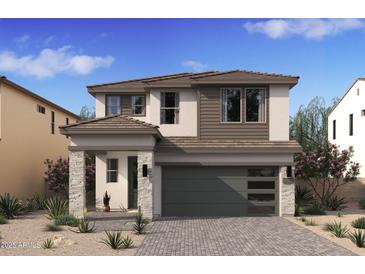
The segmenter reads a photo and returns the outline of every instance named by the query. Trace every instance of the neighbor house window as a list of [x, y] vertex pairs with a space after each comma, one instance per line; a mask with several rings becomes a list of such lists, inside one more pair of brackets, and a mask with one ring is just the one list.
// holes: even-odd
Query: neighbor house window
[[265, 122], [266, 109], [265, 104], [265, 96], [266, 90], [263, 88], [248, 88], [244, 91], [246, 91], [246, 122]]
[[51, 113], [51, 133], [54, 134], [55, 134], [55, 113], [53, 110]]
[[37, 111], [40, 113], [45, 114], [45, 107], [40, 105], [37, 105]]
[[135, 115], [144, 115], [145, 113], [145, 97], [146, 96], [142, 95], [131, 96], [132, 104], [132, 114]]
[[106, 111], [107, 111], [106, 115], [112, 115], [121, 114], [121, 98], [120, 96], [112, 95], [108, 95], [107, 98], [107, 104]]
[[221, 121], [224, 122], [240, 122], [241, 120], [241, 89], [237, 88], [223, 88], [221, 91]]
[[69, 125], [69, 118], [66, 118], [66, 125]]
[[333, 140], [337, 139], [336, 138], [336, 120], [333, 120]]
[[160, 123], [163, 124], [178, 124], [179, 120], [179, 94], [175, 92], [161, 92], [161, 98], [160, 119]]
[[349, 117], [349, 135], [352, 136], [353, 136], [353, 114], [350, 114]]
[[118, 181], [118, 159], [107, 159], [107, 183], [119, 182]]
[[365, 116], [365, 109], [364, 109], [362, 110], [361, 111], [361, 116]]

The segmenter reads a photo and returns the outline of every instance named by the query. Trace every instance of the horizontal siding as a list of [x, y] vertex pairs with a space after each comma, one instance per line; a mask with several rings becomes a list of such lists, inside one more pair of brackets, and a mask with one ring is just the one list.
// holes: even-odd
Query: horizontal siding
[[267, 90], [266, 103], [266, 123], [261, 123], [257, 124], [251, 123], [244, 123], [245, 116], [244, 115], [244, 110], [245, 102], [243, 97], [242, 102], [242, 123], [221, 123], [220, 116], [220, 88], [218, 87], [200, 88], [200, 114], [199, 118], [200, 126], [200, 139], [207, 139], [213, 138], [218, 139], [224, 139], [228, 138], [233, 139], [260, 140], [269, 140], [269, 119], [268, 115], [269, 111], [269, 102], [268, 98], [269, 94], [268, 87], [264, 86]]

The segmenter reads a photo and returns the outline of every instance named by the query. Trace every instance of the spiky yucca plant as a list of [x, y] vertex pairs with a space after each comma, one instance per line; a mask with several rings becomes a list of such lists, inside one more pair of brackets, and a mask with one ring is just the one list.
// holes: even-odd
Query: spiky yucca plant
[[4, 215], [7, 219], [12, 219], [17, 216], [21, 214], [23, 211], [23, 206], [21, 202], [18, 198], [12, 196], [8, 193], [6, 193], [2, 196], [0, 196], [0, 214]]
[[361, 230], [358, 229], [353, 232], [350, 232], [348, 235], [349, 238], [356, 246], [361, 248], [365, 246], [365, 232], [362, 230]]
[[347, 225], [343, 226], [341, 222], [338, 222], [334, 221], [333, 223], [330, 223], [326, 225], [326, 230], [330, 231], [333, 235], [339, 238], [343, 238], [346, 237], [349, 230], [347, 227]]
[[54, 244], [53, 240], [49, 238], [48, 238], [43, 242], [42, 247], [44, 249], [49, 249], [53, 248]]
[[148, 223], [148, 220], [146, 218], [145, 219], [141, 210], [141, 207], [138, 207], [138, 211], [135, 219], [134, 230], [137, 234], [141, 234], [144, 233], [145, 228]]
[[82, 219], [80, 220], [79, 221], [78, 228], [80, 233], [92, 233], [95, 229], [95, 222], [92, 222], [86, 219]]
[[103, 243], [108, 246], [112, 248], [113, 249], [121, 249], [123, 246], [123, 238], [121, 232], [111, 232], [105, 231], [107, 238], [103, 240], [102, 239], [102, 244]]
[[360, 229], [365, 229], [365, 217], [362, 217], [357, 219], [353, 221], [352, 221], [351, 225], [355, 228]]
[[54, 219], [58, 217], [66, 214], [68, 210], [68, 202], [67, 200], [63, 200], [59, 197], [56, 197], [58, 196], [47, 199], [45, 202], [45, 207], [48, 211], [48, 215], [50, 219]]
[[133, 247], [133, 240], [128, 236], [127, 236], [123, 238], [122, 242], [123, 248], [129, 248]]

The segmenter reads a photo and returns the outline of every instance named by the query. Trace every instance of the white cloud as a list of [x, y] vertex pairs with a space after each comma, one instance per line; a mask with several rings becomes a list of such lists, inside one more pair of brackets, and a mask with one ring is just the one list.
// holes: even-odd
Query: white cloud
[[78, 55], [72, 52], [70, 46], [65, 46], [58, 49], [52, 49], [48, 48], [44, 49], [36, 56], [31, 55], [17, 56], [14, 52], [8, 51], [0, 52], [0, 72], [11, 72], [20, 74], [26, 76], [32, 76], [38, 78], [49, 78], [61, 73], [65, 73], [77, 75], [86, 75], [98, 68], [106, 68], [111, 66], [114, 61], [113, 56], [98, 57], [100, 56]]
[[273, 39], [276, 39], [294, 36], [296, 35], [311, 39], [320, 39], [329, 36], [333, 36], [347, 31], [365, 28], [365, 25], [363, 21], [359, 19], [271, 19], [271, 20], [255, 22], [246, 22], [243, 27], [250, 33], [261, 33]]
[[50, 35], [52, 36], [49, 36], [45, 39], [43, 43], [45, 43], [43, 44], [47, 46], [54, 41], [55, 37], [55, 35]]
[[208, 65], [201, 63], [197, 61], [192, 60], [189, 60], [185, 61], [181, 64], [185, 67], [187, 67], [191, 69], [196, 72], [200, 72], [204, 70], [208, 67]]
[[31, 37], [30, 35], [26, 34], [15, 38], [14, 41], [17, 43], [24, 43], [28, 41]]

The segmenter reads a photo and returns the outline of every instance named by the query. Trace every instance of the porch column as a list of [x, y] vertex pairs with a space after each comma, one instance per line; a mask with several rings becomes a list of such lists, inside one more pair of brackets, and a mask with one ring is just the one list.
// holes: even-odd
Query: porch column
[[73, 215], [78, 218], [84, 218], [84, 209], [86, 206], [86, 202], [85, 179], [85, 151], [69, 151], [69, 213]]
[[[154, 151], [148, 151], [146, 152], [138, 152], [137, 156], [138, 158], [138, 206], [140, 206], [143, 214], [145, 218], [152, 219], [153, 215], [153, 201], [152, 182], [154, 163]], [[143, 165], [147, 165], [147, 174], [143, 174]]]
[[287, 177], [287, 167], [282, 165], [279, 169], [279, 206], [280, 204], [279, 211], [279, 215], [282, 216], [294, 216], [295, 208], [295, 184], [294, 171], [294, 167], [292, 167], [292, 177], [290, 178]]

